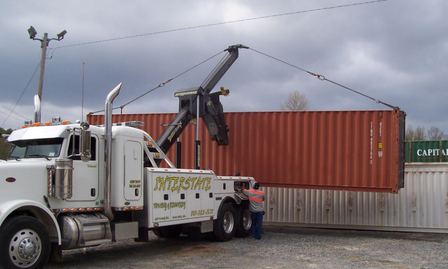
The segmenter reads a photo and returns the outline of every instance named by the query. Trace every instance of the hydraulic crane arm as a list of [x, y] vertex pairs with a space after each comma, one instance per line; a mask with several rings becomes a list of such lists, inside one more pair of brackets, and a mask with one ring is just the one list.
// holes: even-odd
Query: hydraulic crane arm
[[212, 140], [217, 141], [218, 145], [228, 145], [228, 128], [225, 123], [222, 106], [219, 100], [219, 95], [227, 95], [230, 91], [222, 89], [220, 92], [210, 93], [219, 81], [228, 70], [238, 57], [238, 50], [241, 48], [249, 48], [243, 45], [239, 44], [237, 45], [229, 46], [226, 50], [228, 53], [204, 81], [201, 86], [188, 89], [175, 93], [175, 97], [179, 97], [179, 112], [175, 117], [161, 136], [157, 139], [157, 143], [164, 152], [166, 153], [177, 140], [190, 121], [194, 118], [198, 119], [200, 117], [203, 119], [209, 131]]
[[243, 45], [239, 44], [237, 45], [229, 46], [226, 50], [228, 53], [225, 58], [221, 61], [204, 81], [201, 85], [198, 94], [202, 95], [209, 94], [219, 81], [221, 79], [238, 57], [238, 49], [243, 48], [247, 49], [249, 48]]
[[165, 154], [169, 149], [175, 142], [185, 128], [188, 124], [190, 120], [188, 120], [189, 111], [187, 106], [183, 107], [172, 121], [167, 127], [167, 128], [157, 140], [156, 142]]

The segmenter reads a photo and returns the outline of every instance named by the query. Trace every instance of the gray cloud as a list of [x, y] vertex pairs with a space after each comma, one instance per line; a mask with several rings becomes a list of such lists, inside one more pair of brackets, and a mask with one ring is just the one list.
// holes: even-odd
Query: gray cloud
[[[40, 61], [40, 42], [28, 40], [27, 30], [31, 24], [37, 29], [39, 38], [47, 31], [51, 38], [64, 29], [69, 32], [61, 42], [51, 41], [46, 64], [42, 109], [44, 121], [56, 115], [79, 120], [81, 113], [82, 69], [85, 62], [84, 89], [84, 113], [103, 109], [105, 96], [118, 83], [123, 82], [122, 92], [115, 102], [118, 106], [151, 89], [233, 44], [241, 43], [304, 69], [324, 75], [330, 79], [405, 110], [408, 115], [407, 122], [413, 126], [438, 127], [448, 133], [446, 100], [448, 39], [446, 34], [448, 3], [442, 0], [417, 1], [393, 0], [375, 3], [223, 24], [219, 23], [299, 11], [303, 11], [364, 2], [351, 0], [329, 1], [252, 1], [168, 1], [161, 3], [146, 1], [83, 1], [37, 1], [9, 1], [4, 3], [0, 13], [0, 28], [6, 41], [0, 44], [3, 53], [1, 79], [0, 122], [4, 121], [9, 112], [3, 106], [13, 108]], [[226, 111], [266, 111], [278, 110], [291, 91], [298, 90], [306, 95], [312, 110], [339, 110], [388, 109], [365, 98], [250, 50], [240, 50], [240, 57], [218, 85], [231, 89], [231, 95], [222, 99]], [[200, 85], [223, 54], [183, 75], [125, 108], [124, 113], [176, 112], [177, 100], [172, 96], [176, 90]], [[37, 72], [15, 110], [22, 115], [32, 118], [33, 98], [37, 91], [38, 76]], [[8, 118], [3, 127], [17, 127], [21, 125], [21, 117]], [[210, 27], [195, 27], [216, 23]], [[175, 31], [187, 27], [192, 29]], [[95, 41], [117, 39], [105, 42]]]

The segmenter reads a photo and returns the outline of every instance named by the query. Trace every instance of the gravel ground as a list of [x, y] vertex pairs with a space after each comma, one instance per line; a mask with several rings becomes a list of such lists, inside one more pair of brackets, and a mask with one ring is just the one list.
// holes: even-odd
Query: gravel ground
[[156, 238], [151, 232], [151, 242], [139, 243], [128, 240], [92, 248], [64, 251], [64, 263], [48, 263], [45, 268], [51, 269], [98, 268], [251, 268], [448, 268], [448, 234], [408, 233], [365, 231], [316, 229], [306, 228], [265, 226], [263, 238], [259, 241], [251, 238], [235, 238], [228, 242], [217, 242], [204, 238], [200, 240], [192, 240], [182, 236], [178, 238], [169, 240]]

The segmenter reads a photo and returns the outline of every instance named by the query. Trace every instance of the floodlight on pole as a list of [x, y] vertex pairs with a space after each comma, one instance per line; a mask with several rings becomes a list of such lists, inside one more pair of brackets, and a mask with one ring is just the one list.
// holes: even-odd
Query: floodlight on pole
[[56, 40], [62, 40], [67, 32], [68, 31], [64, 30], [58, 34], [57, 35], [58, 39]]
[[[57, 33], [57, 38], [48, 38], [48, 33], [44, 33], [44, 34], [43, 38], [36, 38], [37, 32], [33, 26], [31, 26], [28, 30], [29, 35], [31, 40], [37, 40], [41, 42], [41, 46], [42, 50], [41, 54], [40, 71], [39, 83], [37, 97], [37, 101], [40, 103], [42, 99], [42, 93], [44, 74], [46, 55], [46, 50], [50, 41], [52, 40], [56, 40], [58, 41], [62, 40], [67, 32], [68, 31], [64, 30], [58, 34]], [[41, 122], [41, 118], [40, 105], [36, 106], [36, 110], [37, 110], [37, 106], [40, 110], [35, 112], [34, 121], [36, 123]]]
[[29, 36], [30, 34], [30, 39], [34, 39], [37, 34], [37, 32], [33, 26], [29, 26], [31, 27], [28, 29]]

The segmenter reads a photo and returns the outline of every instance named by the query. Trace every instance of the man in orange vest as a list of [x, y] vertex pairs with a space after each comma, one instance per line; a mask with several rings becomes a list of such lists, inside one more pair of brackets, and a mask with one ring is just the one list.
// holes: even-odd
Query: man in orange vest
[[255, 190], [247, 189], [243, 189], [243, 193], [247, 196], [250, 202], [250, 207], [252, 224], [251, 229], [252, 233], [252, 237], [260, 241], [262, 234], [262, 225], [264, 212], [263, 207], [263, 203], [262, 203], [265, 199], [265, 195], [263, 191], [259, 191], [259, 183], [255, 182], [253, 188]]

